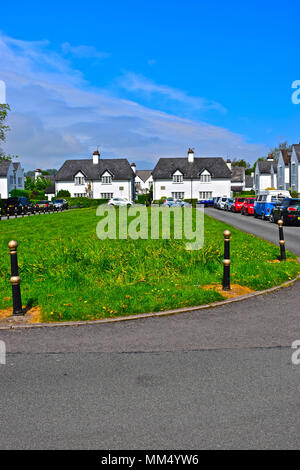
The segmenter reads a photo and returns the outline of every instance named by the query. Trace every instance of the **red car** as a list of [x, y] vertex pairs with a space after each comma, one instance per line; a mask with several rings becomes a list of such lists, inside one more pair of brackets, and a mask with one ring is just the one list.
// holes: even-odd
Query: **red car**
[[241, 214], [244, 215], [254, 215], [254, 208], [255, 198], [247, 198], [243, 204], [241, 210]]
[[234, 212], [241, 212], [242, 207], [246, 199], [241, 197], [237, 197], [236, 199], [235, 197], [233, 204], [231, 206], [231, 211]]

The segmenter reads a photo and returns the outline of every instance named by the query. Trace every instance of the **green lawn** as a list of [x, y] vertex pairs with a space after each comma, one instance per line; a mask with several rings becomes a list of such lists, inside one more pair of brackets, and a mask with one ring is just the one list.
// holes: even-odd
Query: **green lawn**
[[99, 220], [93, 208], [60, 213], [0, 221], [0, 309], [12, 306], [11, 294], [8, 240], [15, 239], [19, 244], [19, 259], [23, 304], [39, 305], [42, 310], [42, 321], [51, 321], [95, 319], [197, 305], [222, 299], [221, 295], [214, 291], [203, 290], [201, 286], [222, 282], [223, 232], [228, 227], [232, 232], [232, 282], [258, 290], [276, 285], [295, 277], [300, 270], [295, 255], [287, 254], [292, 259], [284, 263], [269, 263], [279, 256], [279, 247], [237, 230], [205, 215], [205, 247], [198, 251], [187, 251], [183, 240], [99, 240], [96, 235], [96, 225]]

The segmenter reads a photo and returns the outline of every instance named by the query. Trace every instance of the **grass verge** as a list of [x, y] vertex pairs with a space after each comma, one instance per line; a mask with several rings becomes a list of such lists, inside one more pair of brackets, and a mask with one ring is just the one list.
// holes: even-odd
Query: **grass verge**
[[288, 261], [284, 263], [271, 263], [278, 258], [279, 247], [243, 232], [205, 215], [205, 241], [203, 249], [196, 251], [187, 251], [183, 240], [99, 240], [96, 235], [96, 226], [99, 221], [94, 208], [77, 210], [0, 222], [0, 309], [12, 306], [8, 246], [8, 240], [15, 239], [19, 244], [19, 261], [23, 304], [41, 307], [43, 321], [89, 320], [199, 305], [223, 299], [222, 293], [200, 288], [210, 284], [220, 284], [222, 280], [223, 230], [230, 228], [232, 235], [231, 247], [232, 259], [231, 271], [233, 283], [248, 287], [254, 290], [260, 290], [274, 286], [296, 277], [300, 270], [295, 256], [288, 252]]

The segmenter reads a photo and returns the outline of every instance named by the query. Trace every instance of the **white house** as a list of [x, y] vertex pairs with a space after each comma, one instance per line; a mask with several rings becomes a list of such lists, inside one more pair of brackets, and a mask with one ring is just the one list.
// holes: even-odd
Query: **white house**
[[[153, 184], [152, 170], [136, 170], [135, 185], [136, 192], [142, 194], [148, 193], [152, 184]], [[133, 163], [131, 166], [134, 169]]]
[[68, 190], [72, 197], [88, 197], [96, 199], [109, 199], [113, 197], [123, 197], [132, 200], [135, 196], [134, 182], [135, 174], [127, 159], [106, 159], [100, 158], [100, 152], [94, 151], [92, 159], [68, 160], [64, 163], [55, 176], [55, 195], [61, 190]]
[[285, 190], [289, 190], [290, 186], [290, 171], [291, 151], [290, 153], [287, 149], [283, 149], [278, 152], [278, 158], [277, 179], [277, 189]]
[[0, 199], [7, 199], [10, 195], [12, 189], [19, 189], [24, 190], [24, 172], [19, 162], [14, 163], [10, 161], [2, 161], [0, 164]]
[[256, 194], [268, 188], [277, 188], [277, 162], [275, 162], [271, 154], [270, 154], [266, 160], [258, 161], [255, 168], [254, 180]]
[[292, 151], [290, 165], [290, 179], [291, 191], [295, 191], [300, 194], [300, 144], [294, 144], [292, 147]]
[[231, 193], [231, 172], [223, 159], [219, 157], [207, 157], [195, 158], [193, 149], [189, 149], [187, 157], [183, 158], [160, 158], [152, 173], [153, 179], [153, 200], [159, 200], [162, 196], [171, 197], [178, 199], [196, 199], [200, 200], [209, 199], [213, 197], [222, 196], [230, 197]]

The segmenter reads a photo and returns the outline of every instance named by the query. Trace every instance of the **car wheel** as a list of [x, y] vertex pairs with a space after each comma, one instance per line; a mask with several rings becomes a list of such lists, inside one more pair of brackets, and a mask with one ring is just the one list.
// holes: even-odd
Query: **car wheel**
[[263, 212], [261, 215], [261, 219], [264, 220], [265, 220], [265, 215]]
[[275, 223], [274, 213], [273, 212], [270, 214], [269, 221], [271, 223]]

